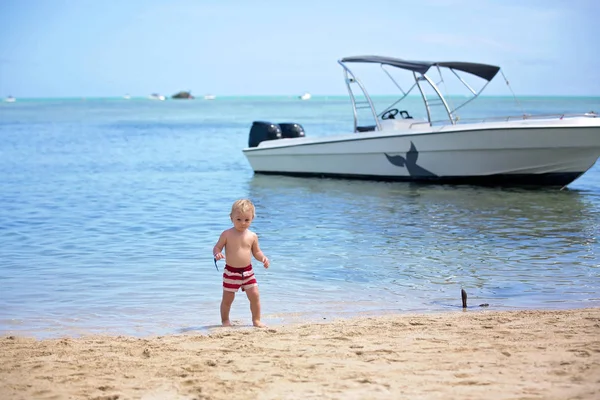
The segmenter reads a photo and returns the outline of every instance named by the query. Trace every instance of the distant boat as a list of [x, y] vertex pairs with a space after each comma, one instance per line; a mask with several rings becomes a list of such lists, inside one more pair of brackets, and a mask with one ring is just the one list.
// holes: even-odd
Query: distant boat
[[308, 100], [312, 97], [310, 93], [306, 92], [304, 93], [300, 96], [298, 97], [302, 100]]
[[123, 99], [128, 100], [131, 98], [129, 94], [125, 94], [123, 97]]
[[191, 91], [181, 91], [173, 95], [172, 96], [173, 99], [194, 99], [194, 97], [191, 93]]
[[216, 99], [216, 95], [208, 94], [204, 96], [204, 99], [207, 100], [212, 100]]
[[14, 97], [9, 95], [9, 96], [5, 98], [5, 102], [9, 103], [13, 103], [17, 100]]
[[158, 100], [163, 101], [167, 98], [163, 95], [161, 95], [156, 93], [152, 93], [149, 97], [149, 99], [154, 100]]

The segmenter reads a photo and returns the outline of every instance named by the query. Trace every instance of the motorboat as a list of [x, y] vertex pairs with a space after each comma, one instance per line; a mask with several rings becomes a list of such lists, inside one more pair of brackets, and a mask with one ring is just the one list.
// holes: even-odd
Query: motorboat
[[154, 100], [165, 101], [166, 99], [167, 98], [163, 95], [156, 93], [152, 93], [149, 97], [150, 100]]
[[303, 94], [299, 96], [299, 99], [304, 100], [308, 100], [312, 97], [310, 93], [308, 92], [304, 92]]
[[216, 99], [216, 95], [208, 94], [207, 93], [204, 97], [205, 100], [214, 100]]
[[[249, 144], [243, 151], [255, 174], [269, 174], [378, 180], [490, 185], [503, 185], [566, 186], [582, 175], [594, 165], [600, 155], [600, 119], [595, 112], [576, 114], [540, 115], [525, 114], [512, 116], [471, 119], [459, 118], [457, 111], [479, 96], [492, 79], [501, 71], [499, 66], [469, 62], [414, 61], [382, 56], [353, 56], [337, 60], [342, 68], [352, 107], [354, 122], [353, 132], [315, 137], [307, 137], [302, 129], [293, 129], [285, 135], [278, 123], [254, 121], [250, 131]], [[349, 67], [355, 63], [378, 64], [400, 91], [400, 98], [388, 106], [377, 110], [363, 83]], [[468, 90], [469, 96], [460, 98], [460, 104], [453, 108], [440, 89], [444, 80], [444, 74]], [[412, 110], [403, 110], [397, 105], [414, 90], [421, 95], [427, 117], [420, 120], [412, 116]], [[394, 74], [408, 74], [410, 89], [404, 90]], [[469, 78], [482, 82], [479, 89], [469, 84]], [[370, 124], [363, 124], [365, 113], [369, 118]]]
[[12, 95], [11, 97], [10, 95], [6, 97], [4, 101], [8, 103], [12, 103], [16, 102], [16, 100]]

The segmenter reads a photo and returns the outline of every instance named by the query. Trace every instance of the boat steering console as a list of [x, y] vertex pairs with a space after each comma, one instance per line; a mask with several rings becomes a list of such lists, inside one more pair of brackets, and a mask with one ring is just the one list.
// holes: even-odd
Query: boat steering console
[[384, 120], [393, 119], [397, 119], [395, 118], [399, 113], [403, 120], [404, 119], [413, 119], [413, 117], [409, 115], [408, 111], [404, 110], [400, 111], [398, 109], [394, 108], [388, 110], [382, 114], [381, 119]]

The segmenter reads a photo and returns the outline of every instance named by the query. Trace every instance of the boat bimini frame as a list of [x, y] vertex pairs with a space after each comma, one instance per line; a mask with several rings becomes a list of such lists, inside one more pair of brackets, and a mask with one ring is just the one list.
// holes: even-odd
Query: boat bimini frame
[[[372, 129], [383, 130], [379, 118], [407, 97], [416, 86], [423, 100], [427, 114], [427, 121], [431, 127], [432, 123], [431, 106], [443, 106], [450, 122], [453, 126], [458, 120], [454, 113], [479, 96], [500, 70], [501, 67], [485, 64], [462, 62], [433, 62], [411, 61], [389, 57], [375, 56], [355, 56], [337, 60], [344, 70], [345, 81], [350, 97], [353, 109], [354, 123], [354, 132], [361, 132], [367, 129], [358, 125], [358, 109], [370, 109], [376, 124]], [[355, 75], [345, 63], [378, 63], [402, 94], [399, 99], [378, 114], [372, 100], [363, 84]], [[441, 68], [448, 68], [471, 93], [472, 97], [455, 108], [451, 109], [438, 86], [443, 80]], [[414, 79], [414, 84], [406, 91], [399, 85], [386, 68], [388, 66], [411, 71]], [[456, 71], [467, 72], [487, 81], [479, 91], [474, 90]], [[441, 80], [436, 84], [427, 73], [432, 67], [436, 67]], [[358, 101], [352, 88], [352, 84], [357, 84], [364, 96], [365, 101]], [[437, 96], [437, 98], [428, 99], [423, 86], [427, 82]]]

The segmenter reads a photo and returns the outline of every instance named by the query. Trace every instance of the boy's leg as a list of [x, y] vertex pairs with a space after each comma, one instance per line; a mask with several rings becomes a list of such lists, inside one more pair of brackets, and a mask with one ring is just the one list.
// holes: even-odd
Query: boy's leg
[[229, 317], [231, 306], [235, 297], [235, 292], [230, 292], [224, 290], [223, 293], [220, 309], [222, 324], [224, 326], [231, 326], [230, 318]]
[[265, 325], [260, 321], [261, 315], [261, 311], [260, 298], [258, 289], [258, 285], [245, 290], [250, 303], [250, 309], [251, 309], [253, 325], [257, 327], [264, 327]]

